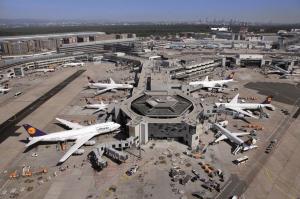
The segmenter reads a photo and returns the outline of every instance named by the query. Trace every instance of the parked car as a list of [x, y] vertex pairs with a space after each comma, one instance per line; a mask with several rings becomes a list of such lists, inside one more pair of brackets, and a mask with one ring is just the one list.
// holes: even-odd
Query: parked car
[[126, 173], [129, 177], [130, 176], [137, 172], [137, 171], [139, 167], [138, 165], [135, 165], [129, 169]]

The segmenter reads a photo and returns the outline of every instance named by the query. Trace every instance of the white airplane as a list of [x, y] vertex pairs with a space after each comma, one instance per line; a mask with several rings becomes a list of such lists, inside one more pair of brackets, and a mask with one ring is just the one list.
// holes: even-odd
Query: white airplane
[[95, 93], [95, 95], [98, 95], [108, 91], [114, 91], [114, 92], [118, 89], [132, 89], [133, 87], [132, 85], [128, 84], [119, 84], [115, 83], [110, 77], [110, 83], [101, 83], [99, 82], [95, 83], [90, 77], [86, 77], [88, 78], [88, 87], [91, 88], [95, 88], [98, 90]]
[[28, 147], [38, 142], [62, 142], [70, 140], [75, 140], [75, 144], [65, 153], [58, 163], [62, 163], [68, 159], [72, 154], [77, 154], [79, 155], [84, 153], [84, 149], [78, 149], [83, 145], [95, 145], [95, 140], [89, 140], [95, 136], [115, 131], [119, 129], [120, 125], [114, 122], [110, 122], [98, 124], [87, 126], [83, 126], [77, 123], [70, 122], [59, 118], [55, 118], [60, 122], [72, 130], [68, 130], [47, 134], [36, 128], [28, 124], [24, 124], [23, 126], [30, 136], [30, 142], [24, 146]]
[[223, 140], [228, 139], [233, 143], [237, 145], [236, 149], [232, 152], [235, 156], [240, 150], [245, 151], [255, 148], [257, 148], [257, 146], [252, 144], [255, 144], [256, 140], [253, 139], [251, 143], [246, 142], [239, 138], [239, 136], [249, 135], [250, 133], [247, 132], [233, 133], [226, 129], [227, 128], [222, 127], [222, 125], [216, 123], [215, 122], [214, 127], [219, 131], [217, 132], [223, 134], [215, 140], [214, 143], [218, 143], [218, 142]]
[[300, 75], [300, 73], [297, 73], [293, 71], [296, 69], [292, 68], [291, 70], [286, 70], [282, 68], [277, 65], [273, 65], [270, 67], [274, 70], [269, 70], [268, 73], [270, 74], [274, 73], [278, 73], [281, 74], [281, 77], [285, 78], [289, 76], [291, 76]]
[[259, 118], [255, 116], [249, 111], [245, 111], [248, 110], [259, 110], [263, 108], [267, 108], [271, 110], [275, 110], [275, 108], [272, 104], [271, 106], [272, 97], [268, 96], [264, 102], [260, 103], [238, 103], [238, 99], [239, 95], [238, 93], [229, 103], [215, 103], [215, 104], [218, 108], [222, 108], [231, 110], [238, 113], [238, 114], [242, 114], [244, 117], [244, 115], [258, 119]]
[[103, 103], [103, 101], [100, 102], [100, 104], [91, 104], [90, 100], [89, 102], [87, 98], [85, 98], [85, 100], [87, 104], [83, 106], [83, 108], [88, 109], [97, 109], [94, 113], [98, 112], [102, 110], [104, 110], [108, 108], [108, 104]]
[[52, 68], [43, 68], [41, 69], [36, 69], [35, 72], [45, 72], [43, 73], [49, 72], [53, 72], [56, 70]]
[[73, 67], [80, 66], [84, 66], [84, 63], [83, 62], [79, 62], [77, 63], [67, 63], [62, 65], [62, 67], [66, 68], [67, 67]]
[[196, 81], [192, 82], [189, 83], [190, 86], [194, 86], [202, 85], [202, 88], [204, 88], [210, 91], [213, 90], [217, 90], [219, 92], [223, 89], [224, 85], [225, 85], [230, 82], [234, 82], [233, 77], [235, 73], [233, 72], [224, 80], [209, 80], [207, 75], [204, 80], [200, 81]]
[[8, 87], [7, 83], [4, 87], [2, 86], [0, 86], [0, 93], [6, 94], [7, 93], [12, 89], [8, 88]]

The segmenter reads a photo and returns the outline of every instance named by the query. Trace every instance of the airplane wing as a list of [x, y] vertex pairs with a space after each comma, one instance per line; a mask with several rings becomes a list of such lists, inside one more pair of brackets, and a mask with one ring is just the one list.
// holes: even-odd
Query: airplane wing
[[222, 135], [221, 136], [217, 138], [214, 142], [218, 142], [229, 138], [226, 137], [228, 136]]
[[236, 136], [240, 136], [249, 135], [251, 133], [247, 132], [239, 132], [237, 133], [232, 133]]
[[57, 118], [55, 119], [64, 125], [72, 129], [79, 129], [83, 128], [83, 126], [77, 123], [71, 122], [63, 119]]
[[103, 111], [107, 108], [100, 108], [95, 111], [92, 113], [94, 114], [101, 111]]
[[59, 163], [63, 163], [65, 161], [78, 149], [86, 142], [91, 139], [94, 135], [89, 135], [87, 136], [83, 136], [76, 139], [78, 140], [76, 140], [74, 145], [67, 151], [59, 161]]
[[99, 95], [108, 91], [112, 89], [110, 88], [105, 88], [107, 89], [97, 90], [95, 93], [95, 95]]
[[228, 108], [230, 109], [237, 112], [242, 114], [245, 115], [246, 115], [253, 118], [258, 119], [258, 117], [257, 117], [252, 114], [248, 112], [243, 110], [243, 109], [232, 107]]

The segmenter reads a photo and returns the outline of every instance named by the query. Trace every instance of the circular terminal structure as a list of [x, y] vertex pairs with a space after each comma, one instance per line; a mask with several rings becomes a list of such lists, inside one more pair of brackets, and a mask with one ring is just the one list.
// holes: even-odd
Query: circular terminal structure
[[189, 100], [188, 99], [176, 94], [172, 95], [155, 95], [145, 94], [132, 101], [131, 105], [131, 109], [136, 113], [142, 116], [145, 116], [151, 118], [175, 118], [180, 116], [186, 113], [190, 113], [193, 109], [193, 103]]

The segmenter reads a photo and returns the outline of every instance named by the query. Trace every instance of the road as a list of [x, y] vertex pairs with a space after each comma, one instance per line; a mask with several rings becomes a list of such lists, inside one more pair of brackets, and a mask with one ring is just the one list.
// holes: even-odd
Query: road
[[269, 138], [266, 142], [264, 146], [260, 147], [263, 149], [256, 153], [256, 155], [252, 158], [256, 161], [251, 162], [251, 167], [249, 168], [247, 173], [243, 176], [238, 177], [237, 175], [233, 174], [231, 176], [228, 181], [228, 182], [222, 191], [216, 198], [220, 199], [233, 197], [231, 196], [235, 195], [239, 196], [243, 194], [259, 172], [264, 166], [264, 165], [272, 155], [273, 151], [272, 152], [268, 154], [264, 153], [264, 150], [271, 140], [276, 139], [280, 142], [280, 140], [285, 134], [289, 128], [296, 119], [295, 115], [297, 115], [299, 108], [297, 105], [300, 100], [299, 98], [294, 104], [295, 109], [293, 113], [286, 117], [278, 126], [278, 127]]

